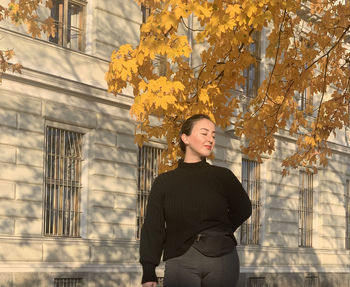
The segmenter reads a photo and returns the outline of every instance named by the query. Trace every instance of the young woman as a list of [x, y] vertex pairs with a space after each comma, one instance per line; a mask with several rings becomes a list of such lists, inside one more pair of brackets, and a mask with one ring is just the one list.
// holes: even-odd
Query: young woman
[[251, 203], [244, 189], [233, 173], [228, 169], [222, 167], [211, 165], [206, 162], [206, 157], [210, 155], [215, 145], [215, 125], [207, 115], [198, 114], [191, 117], [184, 122], [180, 134], [180, 146], [184, 154], [184, 159], [180, 160], [176, 169], [159, 175], [153, 183], [148, 203], [145, 221], [141, 231], [140, 254], [140, 261], [143, 268], [142, 287], [157, 287], [157, 280], [155, 269], [159, 264], [162, 253], [165, 266], [164, 287], [235, 287], [238, 280], [239, 272], [239, 261], [236, 249], [236, 242], [233, 233], [251, 214]]

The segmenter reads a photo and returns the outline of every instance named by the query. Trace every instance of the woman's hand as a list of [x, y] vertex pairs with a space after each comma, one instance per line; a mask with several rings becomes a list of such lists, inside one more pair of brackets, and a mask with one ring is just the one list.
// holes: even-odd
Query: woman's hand
[[142, 284], [142, 287], [157, 287], [157, 282], [146, 282]]

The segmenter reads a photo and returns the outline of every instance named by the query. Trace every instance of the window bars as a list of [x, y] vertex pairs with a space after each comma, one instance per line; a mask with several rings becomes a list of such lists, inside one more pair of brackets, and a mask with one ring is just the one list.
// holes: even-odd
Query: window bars
[[44, 228], [44, 234], [47, 236], [59, 236], [80, 237], [80, 205], [81, 181], [82, 157], [82, 148], [83, 134], [47, 126], [46, 129], [46, 148], [45, 171]]
[[266, 282], [265, 277], [253, 277], [249, 278], [249, 283], [248, 287], [267, 287], [267, 283]]
[[318, 287], [319, 285], [319, 281], [317, 276], [307, 276], [305, 279], [304, 283], [304, 287]]
[[140, 239], [141, 228], [143, 224], [145, 217], [147, 202], [153, 181], [158, 174], [158, 167], [162, 149], [148, 146], [144, 146], [141, 148], [139, 148], [138, 159], [138, 186], [137, 219], [137, 231], [136, 233], [137, 239]]
[[255, 245], [259, 244], [260, 226], [260, 210], [261, 206], [260, 199], [260, 164], [255, 161], [244, 159], [242, 161], [242, 184], [248, 195], [251, 201], [252, 205], [252, 213], [251, 217], [242, 224], [241, 228], [241, 232], [240, 243], [246, 245]]
[[300, 187], [299, 196], [299, 247], [312, 247], [312, 239], [313, 217], [313, 174], [302, 171], [301, 170], [299, 178], [299, 189]]
[[346, 249], [350, 250], [350, 180], [347, 180], [346, 183], [346, 192], [345, 196], [346, 210], [346, 232], [345, 245]]
[[54, 281], [54, 287], [83, 287], [82, 282], [82, 278], [55, 278]]

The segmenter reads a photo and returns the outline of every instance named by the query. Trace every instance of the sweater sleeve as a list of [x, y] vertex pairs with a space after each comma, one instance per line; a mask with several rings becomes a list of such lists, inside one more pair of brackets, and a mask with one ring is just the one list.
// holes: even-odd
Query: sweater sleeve
[[162, 189], [159, 176], [157, 177], [152, 186], [148, 200], [145, 220], [141, 230], [140, 249], [140, 262], [143, 268], [143, 272], [142, 283], [149, 282], [157, 282], [157, 277], [154, 269], [159, 265], [161, 256], [163, 249], [163, 245], [165, 238], [165, 222], [163, 208], [163, 195], [164, 190]]
[[229, 211], [230, 219], [233, 225], [233, 232], [245, 221], [251, 216], [252, 210], [252, 205], [247, 193], [244, 189], [242, 185], [234, 174], [230, 170], [226, 169], [227, 174], [226, 175], [226, 179], [225, 181], [228, 194], [229, 204]]

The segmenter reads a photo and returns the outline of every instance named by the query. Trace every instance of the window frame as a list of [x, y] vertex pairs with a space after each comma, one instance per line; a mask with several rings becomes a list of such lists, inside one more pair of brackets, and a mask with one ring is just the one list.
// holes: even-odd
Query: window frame
[[[85, 147], [86, 133], [85, 129], [74, 128], [64, 124], [53, 124], [49, 121], [45, 126], [45, 141], [44, 164], [44, 183], [43, 202], [43, 230], [42, 234], [46, 237], [63, 238], [81, 238], [85, 233], [82, 228], [85, 221], [83, 214], [83, 210], [85, 209], [85, 200], [82, 195], [84, 191], [84, 179], [83, 169], [85, 169], [84, 163], [85, 154], [86, 152]], [[77, 190], [78, 206], [78, 210], [74, 209], [73, 212], [78, 213], [78, 223], [72, 227], [76, 232], [71, 235], [70, 230], [67, 235], [63, 230], [62, 232], [58, 231], [59, 226], [55, 222], [56, 226], [53, 228], [57, 232], [51, 231], [47, 231], [47, 220], [52, 217], [47, 218], [47, 211], [46, 213], [47, 205], [46, 201], [48, 196], [52, 196], [52, 194], [47, 195], [48, 175], [48, 149], [48, 135], [47, 133], [49, 128], [73, 133], [81, 135], [80, 150], [81, 155], [80, 160], [79, 186]], [[62, 179], [51, 178], [50, 181], [57, 183], [58, 188], [61, 180]], [[68, 180], [67, 180], [63, 180], [63, 186], [65, 186], [65, 182], [66, 181], [66, 186], [69, 187]], [[62, 207], [62, 213], [67, 211]], [[62, 200], [62, 206], [66, 205]], [[59, 159], [62, 154], [58, 154]], [[73, 210], [68, 210], [70, 212]], [[61, 159], [58, 160], [61, 162]], [[61, 198], [58, 199], [61, 201]]]
[[348, 114], [346, 126], [349, 128], [350, 128], [350, 99], [348, 102], [347, 110]]
[[304, 287], [318, 287], [319, 285], [319, 277], [316, 275], [309, 275], [305, 277], [304, 282]]
[[[345, 124], [349, 129], [350, 127], [350, 100], [349, 98], [347, 105], [347, 110], [348, 114], [347, 121]], [[350, 95], [350, 79], [348, 85], [347, 89], [347, 93], [349, 93]], [[350, 63], [349, 65], [349, 70], [350, 68]]]
[[145, 24], [147, 20], [151, 13], [151, 8], [148, 7], [142, 3], [141, 5], [142, 21], [142, 25], [144, 22]]
[[266, 287], [268, 286], [266, 280], [266, 278], [264, 277], [249, 277], [248, 280], [248, 287]]
[[312, 105], [313, 103], [313, 99], [311, 96], [311, 91], [310, 87], [307, 87], [300, 95], [299, 93], [298, 102], [298, 110], [301, 111], [306, 111], [308, 105]]
[[[57, 38], [57, 43], [55, 38], [49, 37], [49, 42], [54, 43], [62, 47], [82, 52], [85, 51], [86, 33], [86, 11], [87, 1], [81, 0], [57, 0], [53, 2], [53, 6], [51, 9], [51, 16], [54, 20], [56, 28]], [[82, 9], [79, 17], [80, 27], [76, 27], [71, 25], [69, 25], [69, 21], [68, 17], [69, 13], [69, 5], [71, 4], [78, 6]], [[78, 42], [77, 48], [69, 47], [68, 42], [68, 38], [71, 38], [71, 35], [68, 35], [68, 31], [73, 29], [72, 28], [80, 30], [81, 36]], [[55, 19], [55, 17], [52, 17], [53, 10], [56, 2], [62, 2], [62, 10], [58, 12], [58, 19]], [[60, 10], [61, 8], [57, 9]]]
[[[162, 153], [164, 149], [160, 147], [145, 145], [141, 146], [143, 147], [138, 147], [138, 156], [137, 163], [138, 161], [137, 174], [137, 204], [136, 227], [136, 240], [139, 240], [141, 235], [141, 229], [145, 219], [148, 199], [154, 179], [157, 177], [159, 170], [159, 161]], [[142, 156], [150, 157], [152, 158], [145, 158]], [[143, 179], [141, 182], [141, 177]]]
[[54, 278], [54, 287], [83, 287], [83, 278], [78, 278], [72, 277], [74, 278], [70, 278], [66, 277], [68, 278]]
[[299, 193], [298, 216], [298, 246], [308, 248], [312, 247], [313, 222], [314, 206], [314, 201], [313, 178], [313, 173], [308, 172], [304, 171], [299, 171]]
[[[261, 212], [262, 214], [261, 205], [261, 164], [256, 161], [250, 160], [242, 157], [242, 184], [250, 199], [252, 204], [252, 215], [241, 225], [240, 232], [240, 245], [259, 245], [261, 238]], [[251, 168], [255, 169], [254, 170], [252, 175]], [[247, 178], [243, 175], [246, 174]]]
[[347, 179], [345, 185], [345, 217], [346, 221], [345, 235], [345, 248], [346, 250], [350, 250], [350, 179]]
[[[244, 70], [243, 75], [244, 73], [245, 83], [243, 87], [243, 91], [246, 97], [246, 98], [250, 99], [255, 97], [257, 95], [257, 91], [259, 87], [260, 82], [260, 78], [261, 50], [261, 31], [255, 31], [252, 36], [253, 38], [253, 42], [250, 46], [249, 49], [256, 60], [256, 64], [251, 64], [248, 68]], [[250, 89], [251, 75], [251, 71], [254, 70], [253, 72], [254, 76], [252, 83], [252, 87]], [[251, 48], [254, 47], [254, 49]]]

